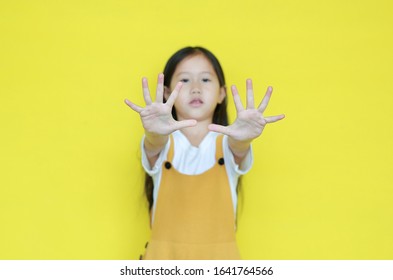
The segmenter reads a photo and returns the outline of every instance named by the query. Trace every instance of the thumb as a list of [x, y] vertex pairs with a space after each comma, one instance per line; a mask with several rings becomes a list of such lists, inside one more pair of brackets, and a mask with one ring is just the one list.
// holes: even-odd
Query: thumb
[[197, 123], [197, 121], [192, 119], [188, 120], [177, 121], [175, 124], [175, 130], [179, 130], [183, 128], [195, 126]]
[[229, 128], [226, 126], [219, 125], [215, 124], [209, 124], [208, 127], [209, 130], [212, 131], [224, 134], [229, 136], [230, 132]]

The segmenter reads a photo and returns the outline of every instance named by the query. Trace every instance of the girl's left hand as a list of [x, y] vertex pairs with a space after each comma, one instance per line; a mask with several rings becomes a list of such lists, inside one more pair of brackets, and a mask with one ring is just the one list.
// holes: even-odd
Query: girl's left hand
[[247, 101], [246, 108], [243, 107], [237, 88], [233, 85], [231, 88], [237, 113], [237, 117], [233, 124], [225, 126], [214, 124], [209, 124], [209, 130], [221, 133], [227, 135], [236, 141], [243, 142], [250, 142], [261, 135], [266, 125], [266, 124], [275, 122], [283, 119], [286, 115], [280, 115], [264, 117], [263, 114], [269, 102], [272, 92], [272, 87], [268, 87], [267, 91], [263, 99], [256, 109], [254, 105], [254, 95], [253, 91], [252, 80], [248, 79], [246, 82], [247, 88]]

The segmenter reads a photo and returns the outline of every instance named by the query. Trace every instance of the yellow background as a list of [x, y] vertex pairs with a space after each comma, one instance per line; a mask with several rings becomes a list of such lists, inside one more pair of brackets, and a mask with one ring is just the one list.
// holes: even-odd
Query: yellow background
[[[362, 1], [260, 0], [226, 1], [127, 1], [123, 0], [89, 1], [16, 1], [0, 2], [0, 259], [138, 259], [149, 236], [148, 217], [142, 189], [143, 181], [139, 145], [143, 130], [137, 115], [123, 103], [124, 97], [143, 105], [140, 77], [148, 76], [153, 91], [157, 75], [173, 51], [188, 45], [203, 45], [215, 53], [223, 65], [228, 85], [237, 84], [244, 101], [246, 77], [253, 78], [258, 103], [269, 84], [275, 87], [267, 115], [286, 113], [287, 119], [266, 128], [262, 136], [253, 143], [255, 163], [251, 172], [244, 177], [240, 198], [237, 238], [244, 259], [393, 259], [393, 131], [393, 81], [392, 77], [393, 47], [393, 3], [388, 0]], [[231, 95], [229, 105], [232, 120], [236, 117]]]

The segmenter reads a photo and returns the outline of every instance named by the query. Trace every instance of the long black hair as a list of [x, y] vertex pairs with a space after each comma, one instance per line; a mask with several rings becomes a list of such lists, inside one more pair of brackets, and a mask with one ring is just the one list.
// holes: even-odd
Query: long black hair
[[[215, 55], [205, 48], [198, 46], [194, 47], [186, 47], [179, 50], [170, 57], [166, 64], [163, 72], [164, 76], [164, 86], [170, 88], [170, 84], [174, 73], [178, 64], [186, 58], [191, 56], [200, 55], [204, 55], [210, 62], [218, 78], [220, 87], [226, 87], [225, 78], [222, 68], [218, 60]], [[227, 101], [226, 96], [221, 103], [216, 106], [213, 116], [212, 123], [227, 126], [228, 124]], [[152, 178], [146, 172], [145, 179], [145, 192], [149, 205], [149, 210], [151, 210], [153, 203], [153, 191], [154, 187]], [[177, 116], [176, 111], [174, 105], [172, 111], [173, 118], [177, 121]]]

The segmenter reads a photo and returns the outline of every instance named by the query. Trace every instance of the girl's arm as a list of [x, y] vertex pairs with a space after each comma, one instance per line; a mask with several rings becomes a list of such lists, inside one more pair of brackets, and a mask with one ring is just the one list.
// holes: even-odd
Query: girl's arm
[[171, 113], [173, 105], [182, 86], [182, 84], [178, 83], [165, 104], [163, 101], [164, 89], [164, 74], [159, 74], [156, 93], [156, 100], [153, 102], [151, 98], [147, 79], [143, 77], [142, 81], [143, 93], [146, 106], [143, 108], [126, 99], [125, 102], [129, 107], [140, 115], [141, 121], [145, 131], [145, 137], [144, 148], [151, 167], [152, 165], [153, 167], [160, 153], [165, 146], [171, 133], [176, 130], [196, 125], [196, 120], [188, 120], [178, 121], [174, 120]]
[[272, 92], [272, 87], [269, 87], [265, 95], [258, 108], [255, 108], [254, 103], [254, 96], [251, 78], [246, 81], [247, 87], [247, 101], [246, 108], [243, 107], [236, 86], [232, 86], [231, 88], [237, 113], [237, 117], [234, 123], [228, 126], [224, 126], [213, 124], [209, 125], [210, 130], [228, 135], [228, 144], [234, 156], [236, 164], [240, 164], [246, 156], [251, 144], [252, 140], [260, 136], [264, 129], [266, 124], [278, 121], [286, 117], [282, 114], [276, 116], [264, 117], [263, 114], [269, 102]]
[[243, 142], [237, 141], [230, 137], [228, 137], [228, 144], [231, 151], [234, 157], [235, 162], [238, 166], [239, 165], [242, 163], [246, 156], [250, 148], [251, 141], [245, 141]]
[[149, 162], [150, 167], [153, 167], [158, 158], [160, 153], [164, 148], [169, 138], [167, 135], [161, 136], [163, 135], [156, 135], [148, 133], [145, 131], [144, 147], [145, 153]]

